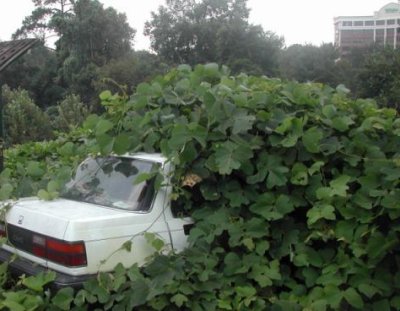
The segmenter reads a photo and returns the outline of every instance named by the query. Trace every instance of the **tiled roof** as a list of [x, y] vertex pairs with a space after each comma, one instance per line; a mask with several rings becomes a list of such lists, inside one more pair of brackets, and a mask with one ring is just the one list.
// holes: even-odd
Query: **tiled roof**
[[22, 39], [20, 40], [8, 41], [0, 42], [0, 72], [5, 69], [8, 65], [20, 56], [27, 52], [27, 51], [41, 40], [37, 39]]

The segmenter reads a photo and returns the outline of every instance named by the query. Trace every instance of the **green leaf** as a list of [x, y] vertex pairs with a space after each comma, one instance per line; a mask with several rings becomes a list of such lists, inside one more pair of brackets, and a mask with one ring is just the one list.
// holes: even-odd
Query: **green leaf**
[[14, 190], [12, 185], [8, 183], [4, 183], [6, 184], [1, 185], [0, 190], [0, 201], [4, 201], [10, 198], [11, 195], [13, 191]]
[[107, 101], [112, 95], [112, 94], [109, 90], [105, 90], [107, 91], [102, 91], [104, 92], [100, 93], [99, 98], [103, 101]]
[[169, 140], [168, 144], [171, 149], [176, 150], [180, 150], [187, 142], [191, 140], [192, 137], [188, 128], [187, 125], [183, 124], [176, 124], [173, 129], [171, 133], [171, 137]]
[[361, 297], [358, 293], [354, 288], [348, 288], [343, 294], [346, 301], [352, 306], [357, 309], [361, 309], [364, 307], [364, 303]]
[[61, 147], [57, 150], [59, 154], [66, 157], [69, 156], [73, 156], [75, 152], [75, 145], [71, 142], [67, 142]]
[[64, 288], [58, 291], [56, 295], [52, 298], [52, 303], [56, 306], [62, 310], [70, 310], [71, 304], [71, 303], [74, 299], [74, 293], [73, 289], [68, 287], [69, 288]]
[[225, 265], [224, 266], [224, 273], [227, 275], [233, 275], [240, 271], [239, 270], [243, 268], [243, 264], [241, 259], [236, 253], [230, 252], [225, 256], [224, 261]]
[[40, 272], [40, 273], [34, 276], [30, 276], [22, 279], [22, 284], [26, 287], [34, 291], [41, 292], [43, 291], [43, 287], [49, 283], [55, 280], [56, 276], [56, 272], [49, 272], [43, 273], [45, 272]]
[[83, 125], [84, 128], [87, 129], [91, 130], [95, 130], [96, 127], [99, 119], [99, 116], [95, 114], [90, 114], [86, 119]]
[[332, 127], [341, 132], [344, 132], [348, 130], [350, 125], [354, 124], [354, 122], [350, 117], [346, 116], [340, 116], [342, 117], [337, 117], [332, 119]]
[[321, 140], [323, 137], [323, 131], [316, 127], [312, 127], [306, 131], [305, 132], [302, 137], [303, 144], [307, 151], [311, 152], [312, 153], [316, 153], [320, 152], [320, 144]]
[[113, 147], [113, 151], [117, 154], [123, 154], [127, 152], [130, 148], [131, 144], [130, 143], [130, 138], [127, 134], [121, 133], [123, 134], [119, 134], [115, 139]]
[[133, 183], [135, 185], [137, 185], [141, 183], [149, 180], [153, 178], [156, 174], [155, 172], [151, 172], [149, 173], [141, 173], [137, 175]]
[[181, 307], [185, 304], [184, 303], [189, 301], [187, 297], [184, 295], [179, 293], [172, 296], [170, 301], [179, 307]]
[[336, 87], [336, 91], [340, 94], [345, 95], [350, 93], [351, 91], [347, 88], [346, 87], [344, 84], [340, 84]]
[[28, 175], [35, 178], [38, 178], [43, 176], [45, 172], [41, 167], [41, 165], [39, 162], [31, 161], [27, 163], [29, 164], [28, 165], [26, 169]]
[[229, 175], [234, 170], [240, 168], [243, 162], [250, 158], [252, 154], [251, 150], [230, 141], [220, 144], [216, 145], [215, 158], [216, 163], [219, 173], [223, 175]]
[[98, 145], [99, 146], [102, 154], [110, 154], [113, 149], [114, 139], [114, 138], [107, 134], [104, 134], [96, 136]]
[[8, 308], [8, 310], [19, 311], [26, 311], [26, 308], [24, 306], [17, 302], [9, 299], [10, 298], [6, 298], [5, 300], [1, 302], [0, 306], [4, 305], [4, 306]]
[[60, 190], [60, 185], [57, 181], [53, 180], [49, 182], [47, 186], [47, 191], [51, 193], [52, 192], [56, 192]]
[[318, 200], [325, 200], [332, 197], [333, 196], [333, 192], [331, 188], [329, 187], [321, 187], [316, 190], [316, 196]]
[[96, 135], [98, 136], [104, 134], [109, 131], [109, 130], [113, 128], [114, 124], [110, 121], [105, 119], [100, 119], [97, 124], [96, 127]]
[[346, 197], [348, 188], [347, 184], [351, 179], [351, 177], [346, 175], [342, 175], [330, 182], [330, 187], [332, 188], [332, 192], [335, 196], [336, 195], [343, 197]]
[[387, 299], [384, 299], [373, 303], [372, 310], [375, 311], [390, 311], [392, 310], [389, 302]]
[[246, 111], [241, 109], [233, 115], [233, 125], [232, 132], [234, 135], [247, 132], [247, 131], [251, 129], [255, 121], [255, 116], [251, 115], [249, 115]]
[[211, 77], [215, 77], [219, 76], [219, 68], [218, 64], [214, 63], [209, 63], [205, 65], [204, 66], [204, 72], [207, 76]]
[[303, 185], [303, 186], [308, 184], [308, 170], [306, 166], [304, 164], [300, 163], [297, 163], [293, 166], [292, 171], [291, 183], [295, 185]]
[[158, 237], [157, 235], [151, 232], [146, 232], [145, 231], [144, 236], [147, 242], [148, 243], [158, 252], [162, 250], [162, 249], [165, 245], [164, 241], [159, 238]]
[[400, 209], [400, 203], [399, 205], [400, 199], [400, 190], [393, 190], [382, 199], [381, 203], [383, 207], [390, 209]]
[[324, 165], [324, 162], [320, 161], [315, 162], [308, 170], [308, 174], [309, 172], [310, 176], [314, 175], [317, 171], [318, 173]]
[[246, 286], [238, 286], [234, 288], [236, 289], [235, 290], [238, 295], [244, 297], [250, 297], [254, 296], [257, 292], [255, 288], [254, 287]]
[[276, 186], [282, 186], [286, 184], [288, 179], [286, 174], [290, 171], [286, 166], [282, 164], [282, 158], [275, 155], [271, 155], [263, 153], [259, 162], [257, 166], [258, 170], [257, 174], [253, 176], [247, 177], [247, 182], [250, 184], [256, 183], [262, 181], [267, 175], [267, 186], [269, 190]]
[[307, 212], [308, 224], [311, 225], [315, 223], [320, 219], [335, 220], [336, 218], [335, 212], [335, 208], [331, 205], [327, 204], [319, 204], [317, 205], [316, 205]]
[[358, 286], [358, 288], [359, 292], [363, 294], [369, 298], [371, 299], [375, 294], [380, 293], [379, 289], [378, 289], [374, 286], [370, 284], [364, 283], [363, 283]]
[[173, 150], [180, 150], [190, 141], [195, 140], [200, 143], [204, 148], [207, 135], [207, 130], [203, 127], [195, 123], [189, 124], [176, 124], [172, 130], [170, 138], [168, 142], [168, 146]]
[[129, 240], [125, 242], [124, 242], [121, 247], [121, 249], [123, 249], [127, 251], [127, 252], [131, 252], [133, 243], [131, 242], [133, 241]]
[[255, 247], [255, 245], [253, 239], [249, 238], [244, 238], [242, 242], [246, 247], [249, 251], [253, 251]]
[[336, 225], [336, 231], [335, 229], [336, 237], [340, 240], [345, 240], [346, 242], [350, 242], [353, 240], [354, 228], [354, 222], [352, 221], [338, 221]]
[[164, 241], [158, 238], [154, 240], [151, 244], [157, 252], [159, 252], [163, 249], [165, 245]]
[[227, 300], [218, 300], [218, 308], [225, 310], [233, 310], [232, 305], [231, 307], [231, 302]]
[[328, 119], [332, 119], [336, 114], [337, 113], [337, 109], [335, 105], [324, 105], [322, 109], [322, 111], [323, 115], [327, 117]]
[[37, 195], [39, 199], [46, 201], [52, 200], [52, 197], [50, 193], [45, 190], [42, 189], [38, 191]]

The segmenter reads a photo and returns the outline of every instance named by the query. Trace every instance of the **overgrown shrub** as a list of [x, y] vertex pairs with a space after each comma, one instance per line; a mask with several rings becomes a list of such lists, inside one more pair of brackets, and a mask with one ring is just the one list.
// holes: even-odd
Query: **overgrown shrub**
[[4, 109], [4, 122], [6, 141], [9, 145], [24, 143], [30, 141], [38, 141], [48, 139], [52, 137], [52, 133], [50, 125], [50, 121], [48, 117], [33, 101], [26, 90], [18, 89], [13, 90], [6, 86], [4, 86], [2, 90]]
[[[229, 71], [214, 64], [194, 67], [182, 66], [163, 77], [138, 86], [136, 93], [128, 99], [105, 91], [100, 96], [108, 112], [102, 116], [90, 116], [83, 127], [88, 135], [85, 145], [92, 152], [160, 151], [175, 164], [173, 204], [190, 213], [197, 223], [190, 233], [191, 247], [182, 254], [156, 257], [141, 271], [135, 266], [126, 271], [119, 266], [114, 275], [102, 274], [97, 281], [89, 282], [74, 298], [69, 290], [63, 290], [60, 300], [52, 301], [52, 308], [84, 310], [88, 305], [101, 304], [104, 309], [123, 310], [245, 310], [381, 310], [400, 309], [400, 220], [400, 120], [395, 110], [381, 109], [371, 100], [350, 100], [342, 86], [334, 89], [318, 84], [283, 83], [279, 80], [245, 76], [229, 77]], [[6, 300], [12, 297], [3, 293]]]
[[81, 126], [84, 121], [90, 113], [89, 108], [83, 103], [81, 101], [80, 97], [77, 95], [71, 94], [73, 95], [67, 95], [64, 100], [60, 102], [57, 106], [48, 107], [47, 112], [51, 119], [52, 128], [57, 131], [68, 132], [73, 129]]

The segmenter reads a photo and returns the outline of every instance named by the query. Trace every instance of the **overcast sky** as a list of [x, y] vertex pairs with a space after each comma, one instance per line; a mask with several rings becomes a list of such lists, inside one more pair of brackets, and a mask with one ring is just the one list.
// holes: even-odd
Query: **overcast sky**
[[[286, 45], [298, 43], [302, 44], [309, 43], [317, 45], [332, 42], [334, 34], [333, 25], [333, 20], [335, 16], [358, 15], [371, 15], [387, 3], [397, 1], [377, 0], [261, 0], [248, 0], [248, 5], [251, 10], [250, 17], [250, 22], [254, 24], [261, 24], [265, 30], [272, 31], [285, 38]], [[164, 4], [165, 0], [99, 0], [106, 6], [113, 6], [117, 11], [126, 13], [130, 25], [138, 31], [135, 40], [135, 49], [149, 49], [149, 39], [143, 36], [143, 24], [150, 19], [150, 12], [157, 10], [158, 6]], [[11, 35], [21, 24], [24, 17], [30, 14], [34, 7], [31, 0], [0, 0], [0, 40], [4, 41], [10, 39]]]

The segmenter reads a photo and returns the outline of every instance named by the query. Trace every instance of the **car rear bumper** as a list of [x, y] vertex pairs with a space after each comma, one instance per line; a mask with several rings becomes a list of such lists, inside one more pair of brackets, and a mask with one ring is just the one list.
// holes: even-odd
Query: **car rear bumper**
[[0, 248], [0, 262], [9, 262], [9, 270], [12, 275], [20, 275], [24, 274], [28, 276], [35, 275], [41, 272], [55, 271], [56, 277], [53, 283], [49, 286], [56, 289], [69, 286], [76, 288], [82, 287], [82, 284], [86, 281], [96, 276], [94, 275], [82, 275], [76, 276], [70, 275], [52, 270], [46, 268], [38, 265], [28, 260], [19, 257], [13, 260], [13, 254], [6, 250]]

